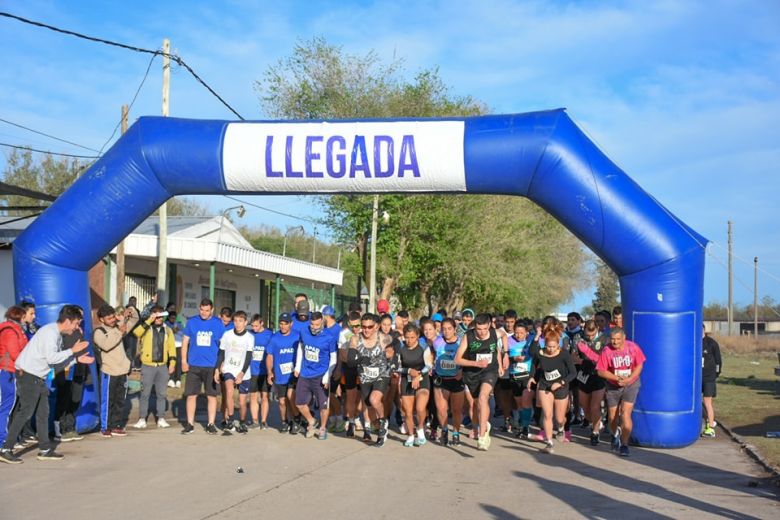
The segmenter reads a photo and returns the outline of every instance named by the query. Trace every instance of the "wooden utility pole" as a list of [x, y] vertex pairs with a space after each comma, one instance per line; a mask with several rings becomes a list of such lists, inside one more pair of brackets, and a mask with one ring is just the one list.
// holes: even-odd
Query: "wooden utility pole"
[[758, 257], [754, 257], [754, 338], [758, 338]]
[[[116, 285], [116, 298], [117, 306], [125, 304], [125, 250], [124, 239], [117, 245], [117, 255], [116, 260], [117, 264]], [[126, 132], [128, 127], [128, 121], [129, 109], [128, 105], [122, 105], [121, 112], [121, 132], [123, 136]]]
[[728, 220], [728, 306], [727, 310], [728, 314], [728, 336], [732, 335], [733, 331], [733, 246], [732, 225], [732, 221]]
[[[159, 240], [157, 284], [158, 305], [164, 306], [167, 302], [165, 297], [166, 293], [167, 279], [167, 200], [159, 209]], [[162, 97], [162, 116], [166, 118], [169, 114], [170, 63], [170, 41], [166, 38], [163, 42], [163, 74]]]

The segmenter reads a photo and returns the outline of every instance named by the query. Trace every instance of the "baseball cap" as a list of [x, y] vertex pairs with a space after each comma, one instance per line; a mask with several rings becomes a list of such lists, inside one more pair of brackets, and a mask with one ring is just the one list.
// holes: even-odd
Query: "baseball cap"
[[296, 313], [300, 315], [300, 314], [304, 314], [308, 315], [310, 309], [309, 305], [308, 300], [301, 300], [296, 304], [295, 309]]
[[377, 311], [380, 313], [388, 313], [390, 309], [390, 305], [387, 299], [382, 299], [377, 302]]
[[335, 316], [335, 310], [332, 306], [328, 305], [327, 305], [323, 307], [321, 312], [323, 316]]
[[458, 320], [462, 320], [462, 314], [460, 311], [456, 311], [453, 316], [453, 319]]
[[280, 314], [278, 321], [281, 322], [285, 322], [290, 323], [292, 322], [292, 318], [290, 314], [290, 313], [285, 312], [285, 313]]
[[439, 313], [435, 313], [432, 317], [432, 321], [437, 322], [442, 322], [443, 320], [443, 318], [441, 314]]

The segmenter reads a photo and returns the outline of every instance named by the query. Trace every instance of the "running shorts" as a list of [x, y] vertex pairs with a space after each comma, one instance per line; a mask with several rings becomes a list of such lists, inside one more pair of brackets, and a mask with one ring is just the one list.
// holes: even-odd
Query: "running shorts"
[[218, 387], [214, 380], [215, 367], [204, 367], [190, 366], [186, 377], [184, 393], [185, 396], [195, 395], [199, 395], [203, 387], [206, 396], [217, 396], [219, 392]]
[[507, 391], [511, 391], [512, 389], [512, 383], [510, 378], [499, 378], [497, 381], [497, 388], [498, 390]]
[[402, 396], [412, 396], [416, 395], [416, 391], [419, 390], [430, 390], [430, 379], [427, 375], [423, 375], [420, 384], [417, 390], [416, 390], [412, 388], [412, 383], [409, 381], [407, 376], [402, 376], [401, 382], [401, 387], [400, 391]]
[[299, 406], [308, 405], [313, 397], [320, 409], [328, 409], [328, 401], [326, 392], [322, 384], [322, 376], [307, 378], [299, 377], [296, 386], [296, 395], [295, 404]]
[[249, 391], [253, 393], [258, 392], [270, 392], [271, 388], [268, 383], [267, 374], [255, 376], [251, 378]]
[[465, 386], [462, 380], [463, 379], [459, 380], [454, 378], [447, 378], [433, 377], [433, 384], [434, 388], [439, 388], [439, 389], [453, 393], [463, 392], [465, 390]]
[[286, 398], [288, 390], [295, 388], [291, 385], [291, 381], [286, 384], [281, 384], [273, 383], [273, 391], [277, 398], [277, 399]]
[[564, 400], [568, 398], [570, 389], [567, 385], [563, 385], [565, 386], [560, 387], [554, 391], [550, 390], [548, 387], [540, 388], [539, 391], [544, 392], [549, 392], [553, 394], [555, 400]]
[[716, 381], [702, 381], [702, 393], [703, 397], [712, 397], [712, 398], [716, 397], [717, 393], [716, 385]]
[[612, 385], [607, 385], [606, 394], [606, 401], [609, 408], [613, 408], [618, 406], [620, 402], [633, 403], [635, 402], [641, 385], [639, 378], [635, 382], [625, 387], [616, 387]]
[[389, 384], [389, 380], [385, 378], [380, 378], [370, 382], [362, 382], [360, 386], [361, 395], [364, 402], [367, 406], [370, 406], [370, 396], [372, 392], [379, 391], [384, 396], [388, 390]]
[[358, 372], [356, 368], [345, 366], [343, 367], [344, 375], [344, 384], [346, 390], [353, 390], [357, 388], [358, 384]]
[[526, 377], [522, 378], [510, 378], [513, 397], [522, 397], [523, 392], [527, 391], [527, 384], [530, 378], [531, 377]]
[[578, 372], [576, 381], [579, 383], [578, 388], [588, 394], [592, 393], [599, 390], [603, 390], [606, 386], [606, 381], [595, 373], [589, 374], [585, 374], [582, 372]]
[[478, 397], [482, 383], [488, 383], [493, 388], [495, 388], [498, 378], [498, 373], [493, 371], [486, 371], [485, 370], [478, 372], [463, 372], [463, 382], [468, 389], [472, 397]]

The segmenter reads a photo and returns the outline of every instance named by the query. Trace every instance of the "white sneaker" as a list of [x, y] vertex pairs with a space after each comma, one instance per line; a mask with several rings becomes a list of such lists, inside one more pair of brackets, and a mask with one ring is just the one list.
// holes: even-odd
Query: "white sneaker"
[[170, 427], [170, 424], [162, 417], [157, 420], [157, 427], [160, 428], [166, 428]]
[[169, 380], [167, 386], [171, 388], [174, 388], [175, 386], [175, 382], [173, 380]]
[[175, 386], [177, 388], [181, 388], [181, 381], [176, 381]]
[[133, 428], [138, 429], [143, 429], [147, 428], [147, 421], [144, 419], [139, 419], [133, 426]]

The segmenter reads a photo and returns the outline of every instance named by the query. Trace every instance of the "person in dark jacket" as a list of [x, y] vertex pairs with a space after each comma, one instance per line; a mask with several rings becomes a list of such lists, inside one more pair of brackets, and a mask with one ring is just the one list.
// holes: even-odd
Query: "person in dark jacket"
[[716, 396], [716, 381], [721, 372], [722, 366], [722, 360], [719, 345], [716, 340], [707, 333], [705, 325], [704, 332], [702, 350], [702, 398], [706, 421], [702, 436], [712, 438], [716, 437], [714, 427], [716, 426], [713, 400]]

